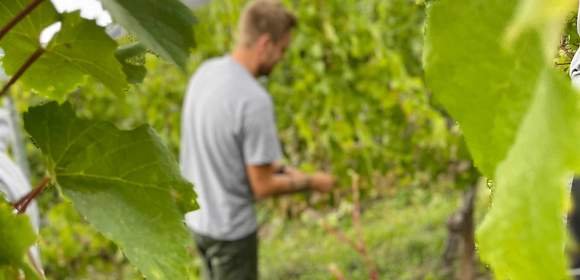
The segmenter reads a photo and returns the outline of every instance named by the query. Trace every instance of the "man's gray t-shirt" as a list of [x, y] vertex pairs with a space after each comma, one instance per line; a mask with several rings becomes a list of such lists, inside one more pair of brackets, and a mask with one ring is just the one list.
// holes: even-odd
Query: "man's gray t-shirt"
[[236, 240], [247, 236], [257, 229], [253, 195], [246, 172], [245, 166], [271, 163], [281, 158], [281, 151], [276, 129], [273, 105], [270, 95], [245, 68], [229, 56], [208, 60], [196, 72], [189, 83], [183, 107], [181, 123], [181, 143], [180, 162], [183, 175], [194, 184], [201, 210], [188, 213], [186, 217], [186, 224], [195, 232], [219, 240]]

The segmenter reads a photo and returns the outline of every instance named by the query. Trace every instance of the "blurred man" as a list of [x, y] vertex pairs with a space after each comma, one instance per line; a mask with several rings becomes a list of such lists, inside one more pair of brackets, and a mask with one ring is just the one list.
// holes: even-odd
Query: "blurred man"
[[184, 176], [194, 183], [201, 210], [186, 214], [186, 222], [193, 232], [197, 247], [204, 264], [204, 276], [208, 279], [257, 279], [257, 225], [254, 207], [254, 202], [271, 196], [309, 190], [328, 192], [335, 184], [334, 177], [324, 173], [306, 174], [278, 163], [282, 155], [276, 130], [273, 103], [269, 94], [256, 80], [257, 76], [268, 75], [283, 56], [291, 40], [291, 32], [297, 23], [296, 18], [277, 1], [258, 0], [248, 4], [244, 10], [239, 23], [237, 43], [231, 55], [212, 59], [204, 63], [193, 76], [188, 86], [183, 108], [180, 162]]

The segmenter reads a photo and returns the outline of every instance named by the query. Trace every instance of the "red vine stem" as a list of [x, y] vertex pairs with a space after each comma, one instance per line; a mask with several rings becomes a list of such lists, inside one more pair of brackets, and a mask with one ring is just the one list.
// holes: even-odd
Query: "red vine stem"
[[44, 0], [34, 0], [23, 10], [4, 26], [0, 29], [0, 40], [15, 26], [23, 19], [34, 10], [37, 6], [41, 4]]
[[[364, 240], [363, 231], [361, 220], [360, 193], [360, 186], [359, 188], [360, 178], [355, 174], [351, 175], [352, 179], [352, 183], [353, 201], [354, 205], [352, 213], [352, 217], [355, 228], [355, 232], [358, 238], [358, 240], [349, 237], [341, 230], [328, 224], [322, 219], [321, 215], [313, 211], [309, 213], [314, 219], [319, 221], [323, 229], [330, 234], [336, 237], [340, 241], [348, 245], [363, 258], [364, 262], [369, 274], [369, 279], [374, 280], [379, 280], [379, 272], [376, 263], [372, 258], [368, 251], [366, 244]], [[339, 279], [340, 274], [334, 274], [338, 271], [330, 270], [333, 275]]]
[[7, 83], [2, 89], [0, 92], [0, 97], [4, 96], [8, 91], [13, 84], [17, 81], [34, 62], [46, 51], [41, 47], [39, 47], [28, 59], [18, 70], [11, 78]]
[[13, 207], [17, 210], [18, 214], [21, 214], [25, 212], [31, 202], [43, 191], [50, 181], [50, 178], [46, 177], [38, 184], [36, 188], [29, 192], [29, 193], [13, 204]]
[[369, 272], [370, 279], [374, 280], [378, 280], [379, 276], [378, 273], [378, 269], [376, 264], [368, 253], [368, 249], [364, 240], [363, 229], [360, 216], [361, 216], [360, 195], [360, 177], [356, 174], [351, 175], [352, 179], [352, 188], [354, 208], [353, 207], [352, 215], [356, 233], [359, 238], [358, 242], [359, 250], [360, 255], [363, 257], [367, 265]]
[[359, 178], [356, 174], [352, 176], [352, 191], [354, 208], [352, 212], [353, 221], [355, 228], [357, 236], [361, 238], [359, 241], [359, 246], [366, 247], [364, 243], [362, 239], [363, 235], [362, 225], [360, 219], [360, 214], [361, 210], [360, 203]]

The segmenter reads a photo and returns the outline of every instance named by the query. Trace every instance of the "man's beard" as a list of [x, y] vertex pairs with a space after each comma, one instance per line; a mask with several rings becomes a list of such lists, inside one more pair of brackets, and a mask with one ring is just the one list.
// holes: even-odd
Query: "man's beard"
[[263, 64], [258, 67], [257, 75], [258, 77], [263, 76], [269, 76], [273, 69], [273, 65], [271, 65]]

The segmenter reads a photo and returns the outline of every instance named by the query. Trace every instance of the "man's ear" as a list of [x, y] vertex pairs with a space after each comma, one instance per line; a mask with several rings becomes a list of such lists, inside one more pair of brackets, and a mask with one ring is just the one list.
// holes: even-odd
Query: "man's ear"
[[266, 33], [259, 36], [256, 42], [256, 46], [258, 50], [262, 53], [267, 49], [269, 44], [272, 42], [271, 37], [269, 34]]

